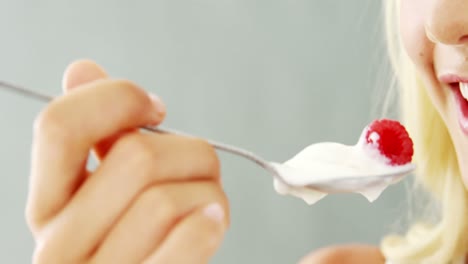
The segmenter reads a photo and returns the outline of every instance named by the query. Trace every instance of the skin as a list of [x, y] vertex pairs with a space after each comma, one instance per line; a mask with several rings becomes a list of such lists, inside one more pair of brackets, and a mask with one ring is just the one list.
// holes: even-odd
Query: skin
[[[423, 81], [432, 102], [444, 120], [454, 144], [465, 186], [468, 190], [468, 135], [461, 129], [457, 116], [457, 106], [453, 99], [453, 91], [440, 77], [446, 74], [454, 74], [468, 78], [468, 1], [464, 0], [401, 0], [400, 19], [400, 31], [405, 50], [415, 65]], [[377, 247], [358, 245], [345, 245], [326, 248], [312, 253], [301, 261], [301, 264], [339, 264], [384, 263], [384, 259]]]
[[[195, 263], [207, 263], [220, 244], [229, 221], [228, 202], [220, 184], [220, 165], [214, 150], [204, 141], [173, 136], [139, 132], [136, 128], [146, 125], [156, 125], [163, 121], [166, 111], [163, 103], [157, 99], [152, 100], [144, 90], [130, 81], [110, 79], [99, 66], [89, 61], [79, 61], [70, 65], [65, 72], [63, 84], [65, 95], [53, 101], [40, 113], [35, 122], [29, 197], [26, 210], [27, 222], [37, 243], [32, 263]], [[95, 171], [88, 171], [85, 166], [89, 151], [93, 151], [101, 163]]]

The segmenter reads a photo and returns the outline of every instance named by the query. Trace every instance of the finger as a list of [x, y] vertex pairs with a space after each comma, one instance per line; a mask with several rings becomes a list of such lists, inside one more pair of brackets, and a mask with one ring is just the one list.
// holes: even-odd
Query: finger
[[[203, 141], [170, 135], [132, 133], [123, 136], [114, 146], [93, 175], [84, 183], [64, 209], [53, 221], [53, 231], [47, 233], [47, 239], [51, 244], [46, 246], [52, 251], [59, 251], [68, 256], [72, 256], [76, 258], [87, 257], [91, 254], [94, 246], [99, 244], [115, 223], [142, 191], [153, 185], [173, 182], [209, 180], [219, 182], [219, 162], [213, 148]], [[73, 241], [70, 241], [69, 237], [73, 237]]]
[[36, 229], [52, 216], [58, 212], [69, 199], [76, 189], [82, 175], [90, 149], [97, 142], [120, 131], [149, 124], [159, 123], [162, 118], [157, 106], [142, 89], [127, 81], [113, 80], [102, 80], [87, 84], [69, 95], [54, 100], [39, 116], [36, 121], [35, 126], [32, 156], [31, 176], [27, 210], [28, 221], [32, 229]]
[[[91, 82], [108, 78], [108, 75], [105, 70], [93, 61], [89, 60], [78, 60], [69, 65], [66, 70], [62, 82], [62, 88], [65, 94], [74, 89]], [[100, 160], [104, 156], [106, 152], [121, 133], [117, 133], [117, 134], [104, 139], [97, 143], [93, 150], [98, 160]]]
[[[103, 160], [116, 141], [123, 135], [132, 132], [138, 131], [138, 128], [130, 128], [132, 129], [123, 130], [116, 133], [112, 135], [97, 142], [93, 149], [93, 152], [98, 160], [101, 161]], [[164, 118], [166, 114], [164, 102], [157, 96], [153, 94], [149, 94], [150, 97], [154, 104], [158, 106], [159, 108], [160, 119], [157, 123], [161, 123]]]
[[225, 227], [223, 222], [224, 216], [223, 208], [219, 204], [215, 203], [195, 211], [181, 221], [173, 230], [161, 246], [155, 249], [154, 253], [142, 263], [148, 264], [171, 263], [198, 263], [203, 264], [208, 263], [221, 243], [225, 231]]
[[[62, 83], [62, 87], [65, 93], [67, 93], [74, 89], [79, 87], [85, 84], [95, 81], [109, 78], [105, 70], [93, 61], [89, 60], [78, 60], [68, 66], [65, 72], [64, 77]], [[123, 132], [119, 132], [104, 139], [97, 143], [93, 150], [94, 153], [100, 161], [106, 154], [115, 141], [123, 134], [129, 131], [125, 131]], [[157, 104], [161, 106], [161, 115], [165, 117], [165, 107], [162, 101], [156, 96], [152, 95], [153, 101], [157, 101]], [[130, 131], [134, 131], [136, 129], [131, 129]]]
[[62, 88], [64, 92], [68, 92], [73, 89], [80, 86], [94, 81], [108, 78], [108, 76], [104, 69], [94, 62], [90, 60], [79, 60], [70, 64], [65, 71], [62, 82]]
[[103, 241], [93, 258], [92, 263], [141, 263], [145, 257], [149, 255], [153, 249], [158, 247], [168, 232], [181, 218], [202, 205], [217, 202], [223, 205], [224, 211], [227, 211], [227, 200], [218, 183], [210, 181], [201, 181], [199, 182], [174, 183], [159, 185], [150, 188], [138, 197], [136, 201], [120, 220], [112, 228], [110, 232]]

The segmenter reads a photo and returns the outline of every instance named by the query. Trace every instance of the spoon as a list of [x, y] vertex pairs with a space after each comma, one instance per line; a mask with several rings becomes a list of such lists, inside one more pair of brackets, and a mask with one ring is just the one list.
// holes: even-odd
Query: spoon
[[[351, 176], [336, 177], [324, 180], [314, 180], [312, 174], [309, 182], [301, 185], [288, 182], [284, 176], [280, 171], [285, 171], [281, 169], [284, 165], [274, 162], [269, 161], [247, 150], [220, 142], [204, 139], [216, 149], [240, 156], [252, 161], [270, 173], [279, 181], [284, 184], [295, 187], [305, 187], [317, 191], [329, 193], [343, 193], [360, 191], [384, 184], [392, 184], [397, 182], [415, 169], [413, 165], [394, 170], [390, 173], [386, 173], [370, 175]], [[0, 81], [0, 87], [46, 103], [52, 101], [55, 97], [2, 81]], [[145, 126], [140, 129], [163, 134], [172, 134], [189, 137], [195, 137], [195, 136], [175, 130], [158, 126]], [[285, 170], [291, 170], [291, 167]]]

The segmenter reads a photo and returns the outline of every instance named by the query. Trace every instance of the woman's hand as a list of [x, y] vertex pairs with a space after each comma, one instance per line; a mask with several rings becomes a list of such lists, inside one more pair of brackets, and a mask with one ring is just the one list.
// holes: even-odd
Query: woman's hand
[[321, 248], [312, 252], [301, 260], [298, 264], [364, 264], [385, 264], [385, 259], [378, 247], [373, 246], [364, 244], [346, 244], [344, 245], [339, 245]]
[[[64, 77], [64, 87], [67, 93], [49, 104], [38, 117], [35, 124], [29, 196], [26, 213], [29, 226], [37, 243], [33, 259], [34, 263], [54, 264], [91, 263], [207, 263], [220, 244], [228, 223], [229, 215], [228, 202], [220, 184], [220, 168], [218, 159], [213, 148], [204, 141], [169, 135], [162, 135], [138, 132], [139, 126], [160, 124], [165, 115], [165, 108], [161, 101], [148, 95], [145, 91], [129, 81], [110, 79], [99, 66], [89, 61], [79, 61], [69, 66]], [[92, 149], [101, 162], [95, 171], [86, 170], [86, 162]]]

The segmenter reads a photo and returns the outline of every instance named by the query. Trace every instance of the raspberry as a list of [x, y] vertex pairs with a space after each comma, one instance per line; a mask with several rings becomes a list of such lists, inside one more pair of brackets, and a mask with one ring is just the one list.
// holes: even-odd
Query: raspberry
[[414, 151], [412, 139], [410, 137], [404, 126], [397, 121], [386, 119], [381, 119], [373, 122], [368, 126], [368, 130], [365, 137], [367, 143], [377, 146], [381, 154], [388, 158], [390, 161], [390, 165], [403, 165], [411, 162]]

